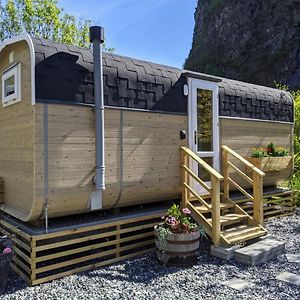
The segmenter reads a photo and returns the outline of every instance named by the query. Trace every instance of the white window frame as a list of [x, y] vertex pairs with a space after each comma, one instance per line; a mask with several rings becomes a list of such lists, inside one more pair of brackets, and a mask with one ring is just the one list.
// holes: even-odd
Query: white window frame
[[[4, 107], [17, 103], [21, 101], [21, 65], [22, 64], [18, 63], [2, 73], [2, 101], [3, 107]], [[5, 80], [6, 80], [14, 75], [15, 88], [15, 92], [11, 95], [5, 96]]]

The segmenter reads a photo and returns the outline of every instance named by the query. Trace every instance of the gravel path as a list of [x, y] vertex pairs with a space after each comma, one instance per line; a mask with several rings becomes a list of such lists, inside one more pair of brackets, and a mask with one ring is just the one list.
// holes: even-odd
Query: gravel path
[[[149, 300], [156, 299], [247, 299], [280, 299], [284, 300], [293, 299], [300, 299], [300, 287], [274, 279], [278, 274], [285, 271], [300, 275], [300, 264], [288, 263], [284, 254], [266, 264], [255, 267], [246, 266], [236, 263], [223, 261], [205, 254], [200, 255], [197, 265], [191, 268], [183, 269], [159, 266], [153, 254], [149, 254], [138, 258], [129, 260], [110, 266], [72, 276], [34, 287], [29, 287], [15, 275], [11, 274], [6, 295], [0, 297], [0, 299], [48, 299], [70, 300], [85, 299], [136, 299], [140, 300], [145, 299]], [[300, 253], [300, 216], [290, 216], [268, 222], [266, 227], [272, 235], [278, 239], [286, 241], [286, 252], [291, 254]], [[221, 283], [236, 276], [256, 285], [243, 291], [237, 291], [221, 285]]]

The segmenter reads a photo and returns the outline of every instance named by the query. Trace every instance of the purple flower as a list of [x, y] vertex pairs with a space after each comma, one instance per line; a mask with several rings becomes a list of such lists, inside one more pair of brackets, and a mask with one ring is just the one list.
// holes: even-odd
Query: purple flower
[[184, 214], [191, 214], [191, 211], [187, 208], [183, 208], [182, 211]]
[[7, 247], [1, 252], [4, 254], [8, 254], [12, 252], [12, 249], [8, 247]]
[[177, 224], [176, 223], [177, 221], [175, 217], [168, 217], [167, 219], [166, 217], [166, 222], [171, 225]]

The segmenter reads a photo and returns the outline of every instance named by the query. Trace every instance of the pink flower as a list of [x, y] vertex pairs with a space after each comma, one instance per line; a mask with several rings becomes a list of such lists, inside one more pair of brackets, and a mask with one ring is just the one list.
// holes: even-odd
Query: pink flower
[[187, 208], [183, 208], [182, 211], [184, 214], [191, 214], [191, 211]]
[[12, 252], [12, 249], [8, 247], [7, 247], [1, 252], [4, 254], [8, 254]]

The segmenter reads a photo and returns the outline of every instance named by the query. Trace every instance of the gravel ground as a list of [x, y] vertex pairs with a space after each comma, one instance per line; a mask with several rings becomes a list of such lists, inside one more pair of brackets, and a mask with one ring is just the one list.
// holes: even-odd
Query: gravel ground
[[[158, 264], [153, 254], [146, 255], [141, 257], [91, 271], [78, 274], [48, 283], [33, 287], [29, 287], [12, 272], [6, 293], [0, 299], [48, 299], [72, 300], [83, 299], [148, 299], [233, 299], [237, 300], [242, 299], [300, 299], [300, 287], [276, 280], [275, 277], [280, 273], [286, 271], [300, 275], [300, 264], [287, 262], [284, 254], [266, 264], [254, 267], [228, 262], [212, 257], [207, 253], [202, 253], [199, 258], [198, 262], [194, 267], [183, 269], [170, 267], [164, 268]], [[289, 216], [267, 222], [266, 226], [270, 234], [278, 239], [286, 241], [286, 253], [300, 253], [300, 216]], [[237, 291], [221, 285], [221, 283], [235, 277], [255, 283], [255, 286], [243, 291]]]

